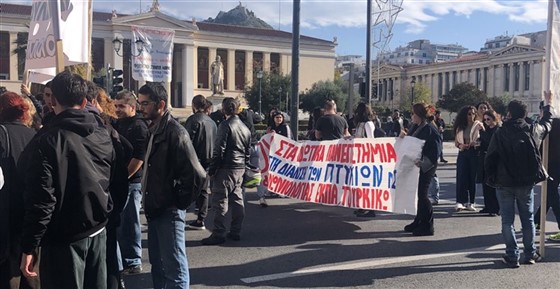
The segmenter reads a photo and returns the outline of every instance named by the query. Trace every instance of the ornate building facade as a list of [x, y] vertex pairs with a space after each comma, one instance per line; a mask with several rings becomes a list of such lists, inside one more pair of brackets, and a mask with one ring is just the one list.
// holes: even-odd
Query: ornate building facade
[[[131, 58], [130, 39], [132, 38], [131, 25], [166, 28], [175, 30], [173, 56], [172, 81], [167, 85], [170, 96], [170, 102], [173, 107], [185, 107], [190, 105], [193, 96], [199, 94], [210, 96], [211, 65], [218, 54], [221, 58], [224, 68], [224, 92], [226, 96], [242, 96], [244, 88], [256, 82], [256, 74], [260, 71], [287, 75], [291, 73], [291, 58], [292, 38], [291, 33], [278, 30], [255, 28], [200, 22], [194, 20], [186, 21], [169, 16], [153, 8], [150, 12], [134, 15], [118, 15], [114, 13], [93, 12], [92, 36], [92, 65], [95, 71], [99, 71], [108, 64], [117, 69], [124, 69], [124, 87], [135, 90], [143, 84], [131, 79]], [[7, 4], [3, 3], [0, 14], [0, 84], [18, 92], [23, 72], [21, 65], [22, 60], [10, 52], [16, 48], [15, 40], [27, 32], [31, 10], [31, 6]], [[334, 76], [336, 42], [309, 37], [300, 36], [300, 59], [299, 86], [302, 91], [318, 81], [332, 80]], [[121, 57], [113, 48], [113, 41], [116, 37], [124, 40]]]
[[526, 103], [530, 112], [538, 112], [538, 106], [542, 96], [545, 51], [542, 47], [527, 45], [513, 44], [497, 51], [471, 54], [446, 62], [427, 65], [411, 65], [405, 66], [383, 65], [378, 69], [372, 69], [372, 78], [374, 82], [378, 80], [379, 92], [375, 102], [381, 105], [389, 107], [398, 107], [401, 99], [401, 92], [410, 91], [411, 81], [421, 82], [431, 90], [434, 104], [445, 95], [457, 84], [464, 82], [470, 82], [490, 97], [508, 96], [515, 99], [520, 99]]

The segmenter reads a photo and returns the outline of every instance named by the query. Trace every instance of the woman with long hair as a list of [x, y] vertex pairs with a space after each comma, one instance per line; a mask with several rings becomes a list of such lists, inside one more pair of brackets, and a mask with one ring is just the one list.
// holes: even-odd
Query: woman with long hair
[[477, 160], [477, 154], [476, 147], [478, 147], [479, 131], [484, 128], [482, 123], [476, 119], [476, 108], [473, 106], [464, 106], [459, 112], [455, 120], [453, 129], [455, 133], [455, 145], [459, 150], [457, 159], [456, 182], [456, 210], [459, 211], [463, 210], [476, 211], [475, 205]]
[[281, 111], [277, 111], [272, 114], [273, 123], [268, 129], [269, 132], [272, 131], [281, 135], [288, 138], [293, 139], [293, 135], [291, 130], [290, 128], [285, 121], [284, 116]]
[[499, 119], [497, 113], [492, 110], [488, 110], [483, 113], [484, 128], [486, 128], [480, 132], [480, 142], [479, 153], [477, 178], [482, 184], [485, 207], [479, 213], [486, 213], [490, 216], [495, 216], [499, 214], [499, 204], [496, 195], [496, 189], [487, 185], [484, 181], [485, 176], [484, 167], [484, 161], [490, 141], [493, 135], [499, 127]]
[[483, 122], [483, 115], [486, 111], [493, 110], [493, 109], [489, 102], [487, 101], [481, 101], [476, 105], [477, 113], [476, 120]]
[[[405, 227], [404, 230], [416, 236], [428, 236], [434, 234], [433, 213], [433, 208], [428, 196], [428, 190], [432, 179], [436, 171], [439, 152], [439, 142], [441, 142], [437, 128], [429, 121], [435, 111], [433, 107], [420, 103], [413, 105], [412, 114], [412, 119], [413, 125], [407, 134], [418, 139], [425, 140], [420, 159], [416, 161], [416, 165], [420, 167], [419, 178], [417, 192], [418, 197], [417, 208], [417, 214], [413, 222]], [[400, 135], [404, 136], [404, 132]]]
[[[376, 119], [375, 114], [372, 110], [370, 106], [362, 102], [360, 102], [357, 107], [354, 114], [353, 121], [355, 125], [355, 131], [352, 135], [356, 138], [375, 138], [375, 127], [374, 120]], [[375, 217], [376, 215], [374, 210], [369, 210], [359, 209], [354, 211], [354, 214], [358, 217]]]

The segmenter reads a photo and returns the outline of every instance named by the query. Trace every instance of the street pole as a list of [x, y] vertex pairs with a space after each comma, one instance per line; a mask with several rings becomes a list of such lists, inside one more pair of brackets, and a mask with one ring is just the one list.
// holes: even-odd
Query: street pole
[[299, 84], [300, 42], [300, 0], [293, 0], [292, 43], [292, 62], [291, 85], [291, 92], [292, 96], [291, 105], [291, 121], [290, 125], [291, 129], [296, 141], [298, 140], [299, 120], [298, 121], [299, 98]]
[[261, 86], [262, 81], [262, 77], [260, 78], [259, 79], [259, 102], [258, 100], [259, 108], [259, 113], [262, 117], [262, 84]]
[[414, 103], [414, 92], [415, 82], [414, 78], [413, 78], [410, 83], [411, 85], [411, 114], [412, 116], [412, 111]]
[[348, 109], [348, 118], [351, 119], [353, 114], [353, 96], [354, 76], [354, 63], [350, 63], [349, 66], [349, 77], [348, 96], [348, 103], [347, 101]]
[[367, 17], [366, 40], [366, 67], [365, 72], [366, 76], [365, 81], [366, 81], [365, 88], [365, 98], [370, 106], [372, 102], [371, 91], [371, 45], [372, 15], [372, 0], [367, 0]]

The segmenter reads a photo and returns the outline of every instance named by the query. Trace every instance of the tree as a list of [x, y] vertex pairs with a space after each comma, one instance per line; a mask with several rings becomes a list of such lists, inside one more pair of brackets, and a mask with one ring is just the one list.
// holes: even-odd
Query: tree
[[253, 86], [245, 86], [245, 97], [251, 109], [258, 112], [259, 106], [259, 92], [262, 94], [262, 112], [265, 114], [274, 108], [278, 108], [282, 110], [286, 110], [286, 94], [290, 95], [291, 87], [291, 78], [289, 75], [285, 76], [280, 74], [263, 72], [263, 76], [260, 80], [260, 92], [259, 89], [259, 79], [256, 77], [256, 73], [253, 77]]
[[[413, 103], [421, 103], [432, 104], [431, 91], [423, 82], [416, 82], [414, 88], [414, 98]], [[411, 111], [412, 107], [412, 88], [409, 84], [409, 86], [405, 87], [404, 91], [400, 95], [400, 102], [399, 109], [403, 111]]]
[[454, 86], [449, 92], [448, 94], [443, 96], [441, 100], [438, 101], [437, 106], [450, 112], [458, 112], [463, 106], [468, 105], [475, 105], [480, 102], [486, 100], [487, 98], [486, 94], [478, 89], [471, 83], [464, 82]]
[[345, 110], [346, 104], [347, 94], [345, 94], [341, 85], [333, 81], [320, 81], [313, 84], [311, 88], [300, 96], [300, 108], [307, 112], [312, 112], [314, 108], [319, 107], [323, 107], [324, 102], [329, 99], [335, 100], [338, 110]]
[[507, 113], [507, 106], [511, 99], [511, 97], [508, 97], [510, 96], [506, 94], [502, 96], [493, 97], [489, 98], [488, 101], [492, 107], [492, 109], [504, 117]]

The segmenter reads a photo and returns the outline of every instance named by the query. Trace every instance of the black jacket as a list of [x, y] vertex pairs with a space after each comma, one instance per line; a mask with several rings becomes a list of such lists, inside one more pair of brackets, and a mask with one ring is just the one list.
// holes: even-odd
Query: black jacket
[[[117, 132], [125, 138], [132, 146], [131, 158], [134, 158], [140, 160], [144, 160], [146, 151], [148, 130], [147, 126], [146, 121], [138, 117], [134, 116], [135, 117], [129, 117], [117, 120], [115, 129], [116, 128]], [[141, 181], [142, 173], [142, 169], [139, 169], [129, 180], [130, 183], [138, 183]]]
[[153, 131], [148, 138], [148, 144], [152, 133], [153, 139], [152, 147], [147, 160], [143, 166], [148, 166], [147, 171], [147, 181], [143, 189], [144, 195], [144, 207], [147, 218], [157, 217], [170, 208], [178, 208], [180, 198], [187, 198], [191, 201], [197, 193], [202, 187], [206, 179], [206, 173], [204, 169], [200, 164], [188, 133], [177, 121], [172, 118], [170, 113], [166, 112], [159, 123], [153, 129]]
[[211, 164], [209, 170], [210, 175], [213, 175], [217, 169], [233, 169], [244, 168], [249, 165], [251, 141], [251, 134], [248, 128], [242, 122], [237, 115], [233, 115], [218, 126], [218, 131]]
[[35, 146], [27, 168], [25, 195], [25, 213], [23, 229], [22, 248], [24, 253], [31, 253], [39, 244], [64, 244], [82, 239], [100, 230], [106, 225], [112, 204], [109, 195], [109, 185], [111, 174], [111, 166], [115, 157], [111, 139], [106, 129], [99, 124], [94, 115], [84, 110], [68, 109], [55, 116], [45, 130], [29, 144]]
[[249, 130], [251, 134], [251, 145], [255, 146], [258, 142], [255, 127], [254, 125], [263, 121], [262, 117], [260, 115], [249, 109], [243, 109], [238, 115], [241, 121], [246, 125]]
[[195, 150], [201, 165], [206, 169], [209, 167], [212, 156], [217, 131], [217, 127], [214, 121], [204, 112], [197, 112], [188, 118], [185, 124], [185, 127], [192, 141]]
[[[520, 178], [514, 176], [508, 171], [513, 169], [524, 173], [524, 175], [529, 175], [529, 172], [525, 173], [523, 171], [525, 167], [512, 168], [508, 167], [509, 159], [517, 157], [509, 148], [508, 144], [516, 141], [512, 138], [520, 130], [525, 131], [534, 141], [537, 151], [540, 146], [542, 141], [551, 128], [552, 121], [551, 117], [550, 106], [543, 107], [543, 116], [538, 123], [529, 124], [523, 119], [518, 119], [506, 121], [499, 130], [495, 132], [490, 142], [484, 162], [485, 182], [492, 187], [508, 187], [531, 186], [535, 184], [533, 181], [518, 179]], [[546, 172], [540, 163], [540, 175], [547, 176]]]
[[416, 131], [419, 127], [418, 125], [414, 124], [411, 129], [408, 133], [408, 135], [413, 136], [420, 139], [425, 140], [424, 145], [422, 149], [422, 156], [429, 158], [432, 164], [437, 165], [438, 158], [439, 154], [439, 148], [441, 140], [439, 133], [434, 124], [428, 123], [422, 127], [419, 132], [415, 135]]
[[1, 123], [5, 127], [10, 139], [9, 148], [9, 152], [7, 151], [8, 145], [5, 131], [0, 128], [0, 164], [5, 181], [4, 185], [0, 190], [0, 264], [7, 255], [10, 248], [9, 243], [20, 243], [22, 222], [24, 212], [23, 203], [23, 187], [22, 177], [24, 173], [16, 170], [16, 166], [25, 147], [31, 140], [35, 134], [34, 130], [26, 126], [20, 122]]

